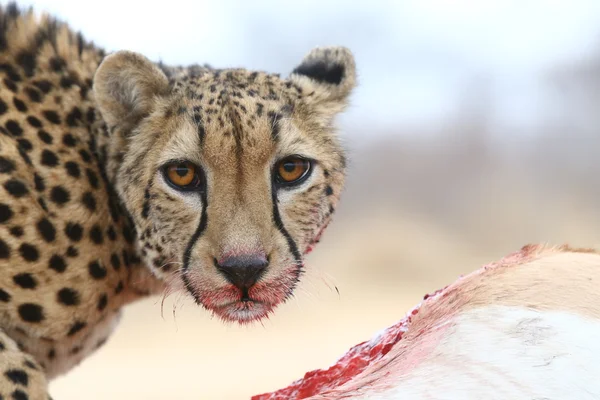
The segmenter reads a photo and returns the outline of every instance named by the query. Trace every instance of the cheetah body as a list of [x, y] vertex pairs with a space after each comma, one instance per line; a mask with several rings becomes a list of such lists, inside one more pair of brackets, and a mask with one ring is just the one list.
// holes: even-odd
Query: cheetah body
[[[19, 15], [9, 7], [1, 17], [7, 40], [0, 55], [1, 85], [0, 92], [0, 159], [2, 194], [0, 198], [0, 263], [4, 272], [0, 274], [0, 324], [5, 334], [51, 378], [67, 371], [104, 343], [119, 319], [120, 307], [135, 298], [159, 290], [160, 286], [141, 264], [135, 248], [133, 228], [114, 195], [103, 168], [94, 137], [102, 134], [104, 126], [95, 108], [91, 91], [93, 75], [103, 55], [61, 24], [49, 19], [36, 22], [32, 14]], [[34, 40], [47, 41], [32, 49]], [[71, 59], [78, 59], [79, 63], [69, 64]], [[136, 289], [134, 279], [141, 286]]]

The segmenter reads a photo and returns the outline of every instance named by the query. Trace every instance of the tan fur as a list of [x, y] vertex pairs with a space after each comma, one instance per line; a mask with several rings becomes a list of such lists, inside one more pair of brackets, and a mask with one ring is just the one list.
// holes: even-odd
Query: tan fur
[[[353, 56], [345, 48], [321, 48], [313, 50], [290, 78], [242, 69], [218, 70], [201, 67], [165, 67], [132, 52], [119, 52], [109, 56], [51, 17], [0, 7], [0, 252], [0, 330], [19, 347], [17, 354], [0, 353], [0, 372], [17, 358], [34, 358], [40, 365], [40, 380], [30, 371], [29, 399], [45, 398], [45, 381], [69, 370], [105, 342], [118, 320], [120, 309], [131, 300], [162, 291], [186, 290], [200, 304], [214, 311], [224, 300], [238, 295], [213, 263], [228, 254], [261, 251], [269, 256], [268, 269], [249, 292], [256, 304], [245, 311], [220, 315], [227, 320], [261, 318], [290, 296], [302, 271], [301, 256], [313, 245], [331, 217], [344, 185], [345, 157], [333, 128], [334, 116], [343, 109], [356, 80]], [[161, 171], [166, 162], [184, 159], [203, 167], [207, 180], [207, 194], [183, 194], [168, 186]], [[281, 157], [298, 154], [316, 160], [307, 183], [292, 190], [277, 190], [273, 204], [272, 167]], [[0, 382], [0, 396], [9, 397], [13, 388]], [[201, 235], [194, 236], [203, 217], [206, 225]]]
[[[600, 309], [592, 305], [600, 304], [600, 295], [595, 288], [595, 283], [600, 277], [600, 270], [597, 266], [600, 259], [600, 254], [590, 249], [575, 249], [565, 245], [561, 246], [528, 245], [519, 251], [506, 257], [499, 261], [488, 265], [456, 281], [442, 291], [443, 301], [425, 301], [421, 306], [418, 314], [411, 319], [411, 330], [407, 338], [421, 339], [420, 332], [429, 331], [433, 324], [437, 324], [450, 316], [471, 309], [493, 305], [498, 306], [517, 306], [541, 310], [560, 310], [595, 317], [600, 316]], [[572, 262], [575, 254], [577, 262]]]
[[[536, 246], [528, 246], [521, 252], [523, 259], [517, 264], [508, 264], [510, 258], [484, 271], [485, 280], [478, 274], [469, 275], [462, 283], [460, 292], [467, 293], [468, 302], [465, 308], [474, 308], [487, 305], [519, 306], [544, 311], [554, 310], [575, 313], [595, 318], [600, 318], [600, 308], [596, 307], [600, 302], [600, 293], [597, 289], [597, 284], [600, 280], [600, 270], [598, 266], [600, 255], [596, 251], [588, 249], [573, 249], [567, 246], [554, 247]], [[577, 262], [572, 262], [575, 253]]]

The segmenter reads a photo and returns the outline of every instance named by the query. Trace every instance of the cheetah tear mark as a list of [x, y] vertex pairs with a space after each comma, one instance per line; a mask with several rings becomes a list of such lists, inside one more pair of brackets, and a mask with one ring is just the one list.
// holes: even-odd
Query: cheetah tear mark
[[273, 216], [274, 224], [279, 231], [285, 238], [287, 242], [289, 250], [293, 255], [295, 263], [294, 275], [293, 283], [289, 287], [287, 296], [291, 295], [297, 283], [302, 272], [303, 265], [302, 261], [302, 257], [299, 251], [296, 243], [285, 227], [283, 223], [279, 212], [277, 192], [275, 187], [272, 188]]
[[182, 279], [186, 288], [198, 304], [201, 304], [187, 276], [191, 259], [191, 253], [195, 245], [206, 229], [208, 220], [207, 215], [207, 209], [208, 205], [207, 198], [207, 191], [201, 192], [202, 208], [200, 220], [198, 227], [192, 236], [184, 252], [183, 256]]

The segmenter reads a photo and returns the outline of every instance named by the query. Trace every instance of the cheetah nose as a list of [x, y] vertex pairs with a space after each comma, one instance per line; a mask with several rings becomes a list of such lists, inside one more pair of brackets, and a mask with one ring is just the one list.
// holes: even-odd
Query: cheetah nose
[[256, 283], [265, 270], [268, 265], [268, 260], [264, 254], [243, 254], [223, 258], [217, 262], [215, 259], [216, 266], [219, 272], [224, 275], [228, 281], [240, 289], [245, 292], [253, 285]]

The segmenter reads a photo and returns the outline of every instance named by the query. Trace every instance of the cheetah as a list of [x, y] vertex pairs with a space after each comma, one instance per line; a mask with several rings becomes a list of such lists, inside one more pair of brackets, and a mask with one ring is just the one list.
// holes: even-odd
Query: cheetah
[[288, 77], [238, 68], [217, 69], [207, 66], [167, 66], [130, 51], [107, 53], [54, 17], [10, 4], [0, 7], [0, 272], [0, 399], [49, 399], [47, 382], [73, 368], [105, 343], [117, 324], [123, 306], [146, 296], [181, 290], [223, 321], [244, 324], [262, 319], [291, 296], [303, 272], [303, 257], [311, 250], [332, 217], [344, 185], [346, 160], [334, 123], [335, 116], [345, 109], [356, 81], [354, 55], [345, 47], [318, 47], [309, 52]]

